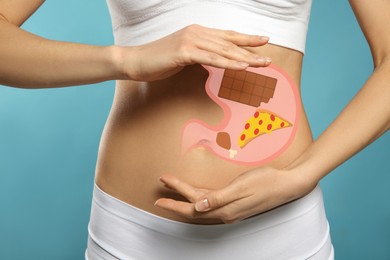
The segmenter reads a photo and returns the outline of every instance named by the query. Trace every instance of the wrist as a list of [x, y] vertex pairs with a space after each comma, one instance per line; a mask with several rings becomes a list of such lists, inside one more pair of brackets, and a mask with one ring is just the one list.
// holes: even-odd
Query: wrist
[[320, 167], [311, 160], [309, 155], [304, 153], [294, 161], [284, 168], [283, 169], [284, 173], [291, 176], [293, 180], [294, 184], [297, 188], [298, 192], [297, 196], [300, 197], [305, 195], [313, 189], [314, 189], [321, 179]]
[[[110, 63], [114, 71], [114, 79], [119, 80], [128, 80], [135, 79], [136, 72], [135, 70], [136, 66], [134, 65], [136, 58], [135, 54], [136, 54], [135, 47], [126, 47], [114, 45], [109, 47], [109, 51]], [[131, 62], [132, 64], [128, 64]]]

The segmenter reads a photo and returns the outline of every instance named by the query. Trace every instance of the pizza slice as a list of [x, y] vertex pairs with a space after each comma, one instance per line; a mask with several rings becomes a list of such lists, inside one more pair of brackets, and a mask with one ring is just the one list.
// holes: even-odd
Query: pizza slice
[[262, 109], [257, 109], [253, 116], [245, 122], [244, 129], [241, 133], [238, 139], [238, 143], [241, 149], [247, 145], [247, 144], [257, 137], [264, 134], [269, 134], [274, 131], [292, 126], [292, 124], [286, 120], [272, 112]]

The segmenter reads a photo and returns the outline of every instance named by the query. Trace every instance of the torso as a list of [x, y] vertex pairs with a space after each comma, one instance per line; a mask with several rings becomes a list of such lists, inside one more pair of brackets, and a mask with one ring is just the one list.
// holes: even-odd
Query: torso
[[[254, 167], [235, 163], [224, 160], [214, 154], [210, 150], [200, 147], [194, 148], [179, 160], [180, 150], [180, 132], [185, 122], [191, 119], [199, 119], [211, 125], [217, 124], [223, 118], [223, 110], [209, 98], [205, 91], [205, 85], [208, 75], [207, 71], [199, 65], [193, 65], [186, 68], [175, 76], [161, 81], [150, 83], [143, 83], [131, 81], [118, 81], [116, 88], [113, 106], [103, 134], [99, 152], [96, 180], [98, 186], [106, 192], [119, 199], [134, 206], [160, 216], [178, 221], [189, 222], [189, 220], [160, 209], [154, 206], [154, 202], [160, 197], [178, 197], [167, 191], [159, 181], [159, 177], [164, 173], [171, 173], [193, 185], [211, 189], [223, 187], [240, 174]], [[302, 53], [293, 50], [269, 44], [265, 46], [254, 49], [258, 54], [271, 57], [274, 64], [284, 70], [292, 79], [296, 86], [300, 87], [300, 78], [302, 63]], [[311, 131], [302, 107], [297, 131], [292, 143], [279, 157], [267, 164], [273, 167], [282, 168], [298, 157], [312, 141]], [[202, 221], [190, 220], [195, 223], [202, 223]]]

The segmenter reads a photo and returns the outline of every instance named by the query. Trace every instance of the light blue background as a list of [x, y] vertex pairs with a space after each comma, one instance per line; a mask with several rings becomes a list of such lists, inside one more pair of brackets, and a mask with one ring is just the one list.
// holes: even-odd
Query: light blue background
[[[45, 90], [22, 90], [0, 86], [0, 259], [82, 259], [86, 245], [87, 229], [96, 158], [100, 136], [111, 105], [114, 81], [76, 88]], [[390, 259], [390, 163], [390, 135], [387, 134], [321, 181], [337, 259]], [[369, 50], [347, 1], [314, 1], [304, 66], [302, 86], [303, 98], [315, 138], [325, 129], [354, 95], [369, 76], [373, 68]], [[22, 27], [42, 36], [54, 39], [101, 45], [107, 45], [113, 42], [109, 15], [104, 1], [88, 0], [69, 0], [65, 1], [49, 1]]]

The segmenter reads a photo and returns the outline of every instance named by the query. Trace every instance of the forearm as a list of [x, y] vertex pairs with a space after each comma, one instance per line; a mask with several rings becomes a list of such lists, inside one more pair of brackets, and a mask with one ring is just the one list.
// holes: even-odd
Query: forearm
[[181, 70], [186, 66], [194, 64], [202, 64], [222, 68], [241, 70], [251, 66], [257, 67], [270, 65], [270, 60], [244, 48], [266, 45], [269, 38], [252, 35], [248, 35], [235, 32], [204, 27], [197, 25], [190, 25], [162, 38], [140, 46], [124, 47], [115, 46], [103, 47], [47, 40], [22, 30], [6, 21], [0, 17], [0, 84], [18, 87], [33, 88], [58, 87], [94, 83], [114, 79], [125, 79], [143, 81], [151, 81], [160, 80], [173, 75]]
[[321, 135], [302, 155], [287, 168], [298, 173], [304, 173], [306, 180], [313, 180], [317, 182], [331, 171], [357, 153], [386, 132], [390, 127], [390, 61], [387, 59], [378, 66], [362, 88], [335, 120]]
[[118, 51], [119, 47], [103, 47], [72, 43], [53, 41], [42, 38], [27, 32], [13, 25], [0, 18], [0, 84], [17, 87], [30, 88], [40, 88], [59, 87], [94, 83], [108, 80], [121, 78], [118, 65]]

